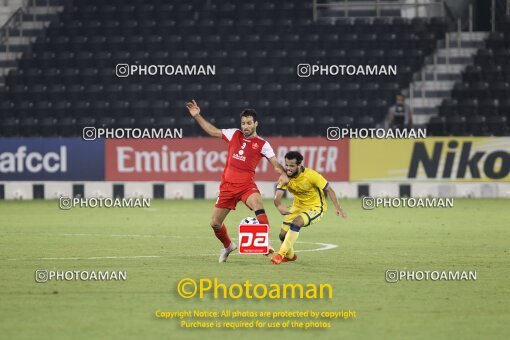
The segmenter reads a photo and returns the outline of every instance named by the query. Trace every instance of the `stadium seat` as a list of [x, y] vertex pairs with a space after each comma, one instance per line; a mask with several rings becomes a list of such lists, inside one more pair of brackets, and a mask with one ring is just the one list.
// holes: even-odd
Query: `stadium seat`
[[315, 121], [317, 128], [316, 130], [318, 135], [324, 135], [329, 127], [334, 127], [336, 123], [335, 124], [335, 119], [333, 116], [329, 116], [325, 115], [327, 116], [321, 116], [316, 118]]
[[0, 133], [1, 136], [6, 137], [14, 137], [19, 135], [19, 119], [14, 117], [7, 117], [2, 120], [2, 121]]
[[114, 118], [105, 116], [98, 118], [97, 119], [96, 123], [97, 127], [108, 128], [112, 128], [114, 127], [116, 122]]
[[312, 136], [316, 134], [316, 130], [315, 132], [314, 129], [309, 128], [315, 125], [315, 118], [311, 116], [306, 116], [297, 120], [297, 133], [302, 136]]
[[365, 128], [369, 128], [373, 126], [375, 122], [373, 117], [371, 116], [360, 116], [355, 119], [355, 123], [354, 123], [356, 127], [361, 129]]
[[452, 116], [447, 118], [447, 133], [453, 136], [462, 136], [466, 135], [466, 129], [467, 125], [465, 116], [459, 116], [455, 115], [457, 116]]
[[[195, 120], [191, 117], [187, 116], [188, 117], [178, 117], [176, 120], [176, 127], [179, 128], [183, 128], [183, 134], [184, 132], [187, 136], [188, 134], [193, 135], [197, 134], [201, 136], [204, 136], [205, 132], [202, 131], [202, 129], [197, 128], [197, 124]], [[233, 125], [219, 125], [222, 123], [215, 122], [215, 125], [219, 128], [230, 128], [239, 126], [237, 124]], [[212, 118], [211, 121], [213, 121]]]
[[76, 119], [72, 117], [63, 117], [58, 120], [58, 132], [60, 136], [67, 137], [74, 136], [77, 134], [77, 130]]
[[487, 133], [486, 120], [485, 116], [477, 115], [475, 116], [468, 117], [467, 122], [467, 127], [470, 134], [476, 136], [481, 136], [486, 134]]
[[278, 135], [287, 136], [291, 136], [296, 134], [296, 118], [293, 116], [280, 116], [282, 117], [277, 117]]
[[155, 119], [155, 125], [159, 128], [171, 128], [175, 127], [176, 123], [176, 122], [175, 118], [166, 116], [161, 116]]
[[151, 117], [140, 117], [135, 120], [135, 123], [136, 127], [143, 128], [155, 128], [155, 119]]
[[135, 120], [134, 119], [134, 118], [128, 116], [125, 116], [121, 117], [115, 118], [115, 127], [118, 128], [130, 128], [134, 127]]
[[50, 137], [57, 136], [58, 134], [57, 123], [57, 119], [53, 117], [44, 117], [39, 120], [38, 129], [38, 134], [42, 136], [46, 136]]
[[260, 130], [260, 134], [263, 136], [268, 136], [275, 135], [277, 132], [277, 125], [276, 120], [274, 117], [265, 115], [258, 120], [260, 121], [258, 130]]
[[499, 136], [508, 135], [509, 131], [508, 119], [504, 116], [491, 116], [487, 118], [487, 130], [488, 134], [495, 136]]
[[446, 124], [446, 118], [442, 116], [437, 116], [431, 118], [427, 126], [427, 132], [432, 136], [445, 136], [447, 135]]
[[354, 118], [346, 115], [347, 116], [342, 116], [338, 117], [334, 120], [335, 122], [335, 126], [337, 126], [341, 128], [352, 127], [354, 127]]

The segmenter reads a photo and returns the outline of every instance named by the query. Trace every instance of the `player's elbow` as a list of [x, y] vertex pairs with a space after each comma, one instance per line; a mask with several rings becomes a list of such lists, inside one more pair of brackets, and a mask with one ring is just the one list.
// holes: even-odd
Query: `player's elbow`
[[334, 190], [330, 187], [328, 185], [328, 188], [326, 190], [328, 196], [330, 197], [334, 197], [336, 196]]
[[222, 133], [220, 129], [215, 129], [213, 132], [213, 137], [220, 138], [222, 137]]
[[207, 132], [209, 136], [217, 138], [220, 138], [221, 136], [221, 131], [219, 130], [214, 130], [210, 129], [205, 132]]
[[[281, 205], [281, 197], [282, 199], [281, 193], [278, 192], [274, 198], [273, 202], [276, 208], [277, 207]], [[279, 189], [278, 191], [280, 191]]]

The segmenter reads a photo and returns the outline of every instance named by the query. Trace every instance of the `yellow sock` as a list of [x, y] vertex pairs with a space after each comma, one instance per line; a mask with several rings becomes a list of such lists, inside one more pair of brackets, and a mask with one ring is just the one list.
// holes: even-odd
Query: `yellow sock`
[[293, 248], [294, 247], [290, 248], [287, 252], [285, 257], [290, 258], [288, 259], [292, 259], [294, 256], [294, 250]]
[[294, 230], [289, 230], [286, 235], [284, 240], [280, 248], [279, 253], [282, 257], [286, 256], [290, 249], [292, 249], [294, 244], [299, 236], [299, 232], [293, 231]]

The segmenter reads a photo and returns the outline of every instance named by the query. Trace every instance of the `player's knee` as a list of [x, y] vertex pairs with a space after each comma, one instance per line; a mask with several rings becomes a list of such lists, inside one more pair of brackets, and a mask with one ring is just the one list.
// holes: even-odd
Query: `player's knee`
[[304, 223], [303, 219], [299, 216], [295, 218], [294, 218], [292, 222], [292, 224], [298, 227], [302, 227], [304, 224]]
[[264, 208], [261, 197], [258, 195], [251, 195], [246, 202], [249, 208], [255, 212], [261, 210], [265, 209]]
[[213, 229], [218, 230], [221, 228], [222, 223], [219, 223], [221, 222], [213, 218], [210, 223], [210, 225]]

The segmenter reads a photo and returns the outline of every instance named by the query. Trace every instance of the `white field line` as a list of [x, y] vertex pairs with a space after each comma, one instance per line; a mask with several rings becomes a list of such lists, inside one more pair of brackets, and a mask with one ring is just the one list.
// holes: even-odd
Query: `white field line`
[[[11, 261], [26, 260], [91, 260], [114, 259], [138, 259], [174, 257], [175, 256], [218, 256], [218, 252], [213, 254], [197, 254], [191, 255], [182, 254], [171, 256], [148, 255], [132, 256], [115, 256], [93, 257], [47, 257], [31, 259], [27, 258], [12, 258], [7, 260]], [[169, 235], [159, 235], [127, 234], [113, 234], [109, 235], [103, 234], [76, 234], [63, 233], [59, 234], [44, 234], [48, 236], [52, 235], [57, 236], [81, 236], [104, 237], [141, 237], [146, 238], [150, 237], [167, 238], [182, 238], [181, 236]], [[327, 251], [338, 247], [338, 245], [318, 242], [304, 242], [298, 241], [295, 243], [304, 244], [318, 245], [318, 248], [301, 250], [296, 250], [296, 252], [304, 252]], [[208, 238], [206, 237], [187, 237], [190, 238]]]

